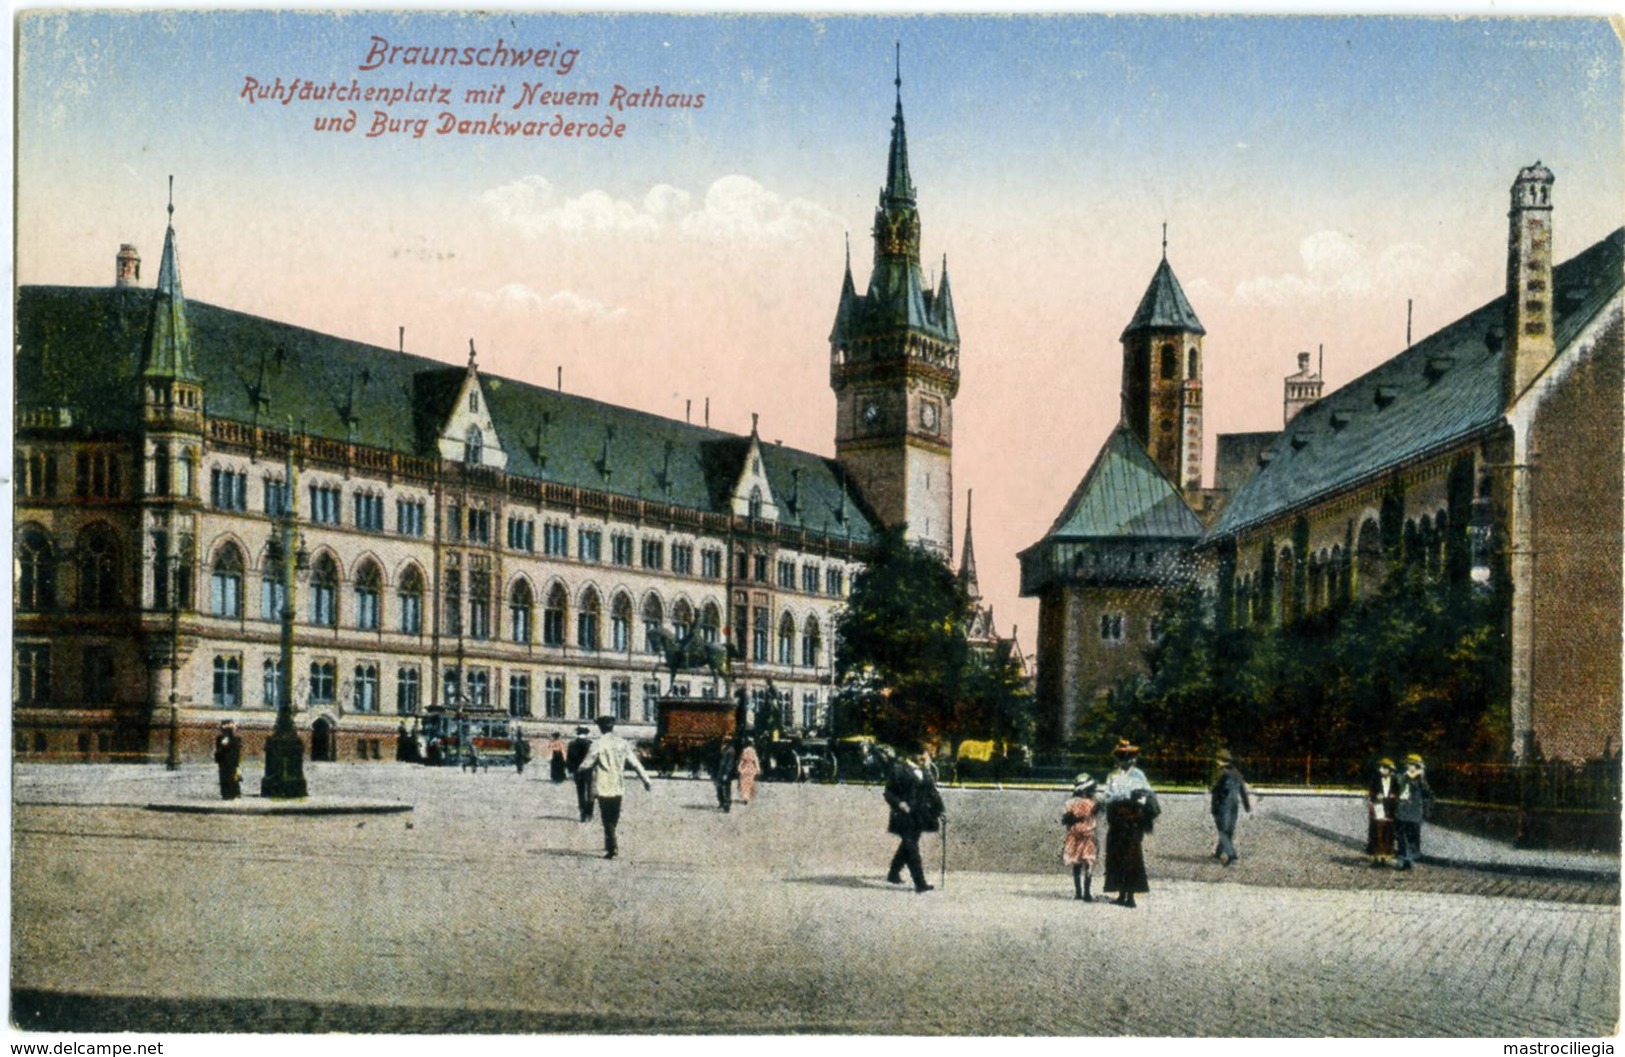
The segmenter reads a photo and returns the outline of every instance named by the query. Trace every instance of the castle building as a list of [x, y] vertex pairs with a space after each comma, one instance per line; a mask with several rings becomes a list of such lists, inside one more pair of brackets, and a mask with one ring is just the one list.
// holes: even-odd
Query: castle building
[[[911, 536], [947, 553], [952, 541], [951, 410], [958, 382], [958, 337], [946, 275], [932, 292], [919, 279], [919, 225], [904, 136], [899, 85], [886, 180], [875, 222], [875, 265], [866, 296], [856, 295], [849, 260], [830, 350], [838, 406], [835, 459], [743, 436], [648, 414], [481, 371], [473, 342], [461, 367], [185, 298], [172, 207], [155, 289], [141, 287], [139, 252], [121, 245], [111, 287], [26, 286], [18, 292], [14, 749], [53, 758], [198, 758], [207, 755], [216, 723], [231, 717], [248, 733], [271, 728], [284, 679], [291, 682], [297, 724], [315, 759], [390, 757], [396, 727], [439, 705], [500, 707], [538, 732], [611, 712], [637, 737], [652, 734], [658, 697], [743, 692], [753, 707], [774, 701], [792, 728], [824, 724], [832, 680], [834, 620], [880, 526], [908, 523]], [[664, 635], [731, 646], [731, 687], [706, 672], [668, 673], [660, 646]], [[277, 542], [287, 512], [297, 513], [299, 582], [287, 584]], [[295, 601], [293, 669], [283, 672], [278, 639], [291, 585]]]
[[[1510, 754], [1585, 759], [1620, 747], [1622, 482], [1622, 271], [1625, 231], [1618, 231], [1561, 265], [1551, 263], [1552, 173], [1537, 162], [1512, 183], [1506, 293], [1325, 396], [1305, 353], [1285, 386], [1283, 431], [1219, 438], [1217, 501], [1200, 521], [1189, 506], [1194, 487], [1169, 449], [1142, 439], [1172, 432], [1146, 429], [1169, 394], [1146, 385], [1134, 349], [1126, 353], [1124, 420], [1049, 533], [1022, 555], [1022, 594], [1040, 597], [1039, 709], [1051, 746], [1065, 742], [1083, 709], [1126, 674], [1145, 670], [1140, 648], [1120, 658], [1106, 650], [1122, 613], [1125, 639], [1145, 644], [1160, 595], [1174, 585], [1199, 581], [1211, 591], [1218, 620], [1231, 626], [1292, 621], [1373, 593], [1394, 562], [1417, 562], [1426, 577], [1474, 582], [1503, 600], [1512, 661], [1507, 674], [1512, 723]], [[1157, 552], [1143, 547], [1135, 580], [1109, 558], [1154, 526], [1173, 552], [1155, 576], [1144, 571]], [[1135, 464], [1146, 479], [1137, 493], [1120, 483]], [[1170, 288], [1164, 260], [1152, 291]], [[1138, 584], [1137, 609], [1124, 595]]]

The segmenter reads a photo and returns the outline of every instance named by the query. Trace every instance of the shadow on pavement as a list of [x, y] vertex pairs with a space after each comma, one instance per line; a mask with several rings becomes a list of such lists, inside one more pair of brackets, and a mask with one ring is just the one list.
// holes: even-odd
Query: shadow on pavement
[[885, 890], [893, 889], [904, 890], [908, 886], [892, 886], [881, 880], [849, 875], [825, 875], [817, 876], [786, 878], [790, 883], [816, 885], [830, 887]]

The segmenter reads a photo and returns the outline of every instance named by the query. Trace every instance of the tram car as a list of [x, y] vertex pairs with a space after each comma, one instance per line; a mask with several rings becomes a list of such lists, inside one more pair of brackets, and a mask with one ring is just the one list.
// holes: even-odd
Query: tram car
[[422, 717], [420, 739], [423, 746], [421, 761], [430, 766], [459, 766], [466, 769], [513, 765], [521, 743], [514, 719], [499, 710], [470, 708], [448, 710], [437, 706], [428, 709]]

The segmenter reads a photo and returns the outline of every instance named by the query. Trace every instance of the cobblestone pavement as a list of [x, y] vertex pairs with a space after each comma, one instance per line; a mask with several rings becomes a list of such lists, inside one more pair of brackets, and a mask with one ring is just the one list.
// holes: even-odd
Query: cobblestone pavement
[[[1595, 1036], [1616, 1031], [1620, 984], [1618, 881], [1541, 880], [1456, 868], [1372, 871], [1352, 849], [1260, 810], [1241, 824], [1242, 861], [1226, 869], [1211, 859], [1210, 824], [1201, 798], [1170, 796], [1147, 851], [1153, 891], [1137, 910], [1075, 902], [1059, 858], [1061, 793], [948, 790], [947, 886], [920, 897], [880, 879], [892, 848], [875, 788], [765, 785], [756, 803], [718, 814], [709, 784], [676, 780], [628, 790], [620, 860], [600, 859], [599, 830], [575, 821], [572, 790], [538, 776], [381, 766], [314, 765], [311, 786], [320, 793], [412, 802], [409, 815], [288, 817], [157, 814], [139, 806], [160, 799], [209, 798], [211, 769], [20, 768], [15, 786], [12, 956], [14, 1016], [24, 1028], [400, 1032], [557, 1031], [1243, 1036]], [[925, 857], [937, 881], [942, 844], [928, 837]]]

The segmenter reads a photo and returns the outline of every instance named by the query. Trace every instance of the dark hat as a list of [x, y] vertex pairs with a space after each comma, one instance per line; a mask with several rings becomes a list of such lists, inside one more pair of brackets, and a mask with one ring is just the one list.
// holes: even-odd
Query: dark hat
[[1128, 739], [1121, 739], [1114, 751], [1114, 756], [1120, 759], [1128, 759], [1137, 757], [1140, 751], [1138, 747], [1133, 745]]
[[580, 735], [590, 734], [590, 728], [586, 725], [578, 725], [576, 729], [575, 733]]
[[234, 726], [234, 720], [228, 719], [220, 721], [220, 727], [225, 728]]
[[603, 714], [596, 717], [595, 721], [600, 731], [606, 733], [610, 731], [614, 728], [616, 721], [616, 717], [609, 714]]

